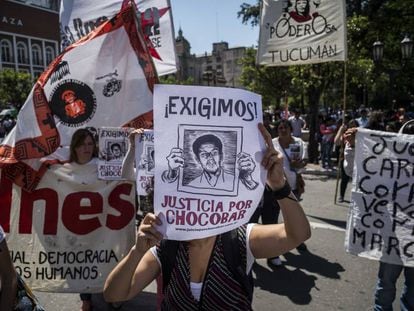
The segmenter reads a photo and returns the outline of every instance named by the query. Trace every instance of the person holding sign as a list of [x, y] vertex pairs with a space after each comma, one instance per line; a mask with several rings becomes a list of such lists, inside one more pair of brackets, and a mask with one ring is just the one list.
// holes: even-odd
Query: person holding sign
[[[414, 267], [405, 266], [401, 264], [393, 264], [382, 261], [380, 261], [379, 266], [378, 277], [374, 297], [374, 310], [376, 311], [393, 310], [393, 304], [396, 294], [396, 283], [402, 272], [404, 272], [405, 279], [400, 301], [400, 308], [405, 311], [414, 310]], [[346, 131], [344, 137], [347, 143], [348, 149], [348, 153], [345, 153], [345, 157], [344, 168], [351, 177], [353, 171], [355, 156], [355, 140], [358, 129], [356, 128], [351, 128]], [[414, 135], [414, 122], [413, 120], [411, 126], [408, 124], [400, 130], [400, 133]], [[413, 235], [406, 236], [406, 246], [400, 248], [402, 249], [409, 250], [414, 243]], [[404, 222], [409, 221], [408, 217], [405, 217]], [[397, 200], [400, 195], [396, 195]], [[367, 128], [372, 129], [369, 125]]]
[[[177, 241], [176, 256], [169, 259], [174, 261], [168, 282], [164, 284], [164, 298], [162, 303], [163, 309], [172, 310], [180, 310], [184, 304], [188, 309], [198, 309], [207, 310], [219, 307], [224, 310], [251, 310], [252, 295], [247, 294], [242, 280], [233, 272], [233, 268], [225, 259], [224, 234], [186, 241]], [[267, 187], [272, 191], [273, 199], [278, 201], [283, 214], [284, 224], [263, 225], [253, 224], [245, 225], [235, 229], [239, 245], [232, 254], [242, 259], [244, 268], [240, 270], [244, 276], [249, 275], [255, 258], [268, 258], [280, 255], [292, 249], [311, 236], [310, 226], [302, 208], [291, 191], [289, 184], [284, 176], [283, 163], [283, 155], [273, 147], [271, 136], [265, 129], [263, 124], [259, 124], [259, 128], [265, 140], [267, 147], [261, 163], [267, 171]], [[161, 242], [160, 246], [156, 246], [163, 238], [157, 227], [162, 224], [160, 218], [149, 213], [145, 217], [138, 230], [135, 244], [128, 253], [109, 275], [104, 285], [104, 296], [107, 301], [121, 301], [129, 299], [141, 292], [144, 288], [162, 272], [164, 277], [164, 268], [169, 264], [162, 253], [168, 252], [165, 240]]]
[[5, 235], [2, 227], [0, 225], [0, 282], [1, 286], [0, 295], [0, 310], [9, 311], [13, 310], [13, 306], [14, 304], [17, 291], [17, 281], [16, 274], [9, 252], [5, 239]]

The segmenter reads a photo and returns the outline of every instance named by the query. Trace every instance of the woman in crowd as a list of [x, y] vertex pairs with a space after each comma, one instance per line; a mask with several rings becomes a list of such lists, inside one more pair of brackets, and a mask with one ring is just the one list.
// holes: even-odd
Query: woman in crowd
[[5, 239], [5, 235], [2, 227], [0, 225], [0, 290], [0, 310], [9, 311], [13, 310], [13, 307], [15, 302], [17, 290], [17, 282], [16, 273], [11, 260], [8, 247]]
[[340, 174], [341, 179], [340, 182], [340, 195], [337, 203], [344, 203], [344, 197], [346, 192], [347, 186], [351, 178], [345, 173], [344, 166], [344, 155], [343, 155], [346, 144], [344, 137], [345, 131], [349, 128], [357, 128], [359, 125], [355, 118], [350, 120], [345, 117], [345, 123], [341, 125], [335, 137], [334, 142], [336, 146], [340, 148], [339, 160]]
[[[242, 294], [242, 285], [236, 276], [231, 273], [231, 268], [223, 258], [222, 235], [183, 242], [179, 242], [176, 259], [169, 282], [164, 287], [163, 310], [179, 310], [185, 306], [186, 310], [251, 310], [251, 297]], [[273, 192], [274, 200], [278, 201], [282, 211], [284, 220], [283, 224], [266, 225], [250, 224], [246, 226], [239, 227], [237, 231], [240, 248], [237, 255], [244, 258], [246, 275], [250, 272], [255, 258], [267, 258], [277, 256], [288, 251], [310, 237], [310, 227], [303, 210], [293, 194], [284, 176], [283, 165], [283, 155], [274, 149], [270, 135], [262, 124], [258, 126], [268, 146], [262, 160], [262, 164], [267, 170], [267, 185]], [[105, 283], [104, 296], [107, 301], [121, 301], [129, 299], [141, 292], [144, 288], [160, 274], [163, 263], [159, 260], [165, 250], [156, 246], [162, 239], [162, 235], [156, 230], [156, 225], [161, 225], [161, 220], [153, 214], [149, 213], [145, 217], [138, 230], [135, 244], [128, 253], [109, 275]]]

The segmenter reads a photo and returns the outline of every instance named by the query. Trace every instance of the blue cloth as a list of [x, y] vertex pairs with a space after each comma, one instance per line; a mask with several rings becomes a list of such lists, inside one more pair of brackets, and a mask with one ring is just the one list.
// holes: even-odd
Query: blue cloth
[[400, 306], [402, 311], [414, 311], [414, 267], [406, 267], [399, 265], [390, 264], [381, 262], [379, 267], [378, 280], [375, 295], [375, 302], [374, 311], [393, 311], [392, 305], [396, 295], [396, 283], [402, 271], [404, 270], [405, 281], [400, 300]]

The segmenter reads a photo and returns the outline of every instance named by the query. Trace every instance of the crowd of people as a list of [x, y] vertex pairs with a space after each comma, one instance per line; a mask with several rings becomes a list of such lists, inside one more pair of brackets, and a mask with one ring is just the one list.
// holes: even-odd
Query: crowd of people
[[[171, 245], [163, 241], [161, 235], [156, 226], [161, 224], [161, 219], [152, 213], [147, 211], [137, 230], [136, 243], [108, 276], [103, 289], [103, 294], [98, 295], [99, 299], [114, 303], [132, 299], [152, 281], [157, 280], [160, 300], [158, 307], [163, 310], [177, 310], [184, 300], [189, 309], [214, 309], [218, 304], [225, 309], [250, 310], [252, 302], [251, 293], [226, 260], [226, 234], [175, 243], [173, 268], [167, 266], [171, 264], [165, 259], [166, 253], [171, 252]], [[276, 267], [282, 264], [279, 256], [296, 247], [299, 252], [307, 250], [304, 241], [310, 237], [310, 227], [300, 203], [305, 189], [305, 184], [301, 174], [308, 163], [307, 143], [302, 139], [304, 130], [308, 128], [309, 121], [302, 117], [300, 110], [296, 109], [291, 115], [278, 113], [274, 114], [264, 113], [263, 124], [259, 128], [267, 147], [261, 163], [267, 171], [267, 183], [261, 203], [248, 224], [233, 230], [239, 245], [236, 256], [241, 258], [245, 277], [250, 275], [255, 258], [268, 258], [269, 266]], [[357, 128], [364, 128], [383, 131], [398, 132], [403, 125], [412, 124], [404, 129], [405, 133], [414, 134], [413, 116], [402, 108], [392, 113], [371, 110], [363, 108], [356, 113], [331, 112], [319, 118], [318, 141], [320, 145], [320, 165], [327, 170], [337, 167], [341, 170], [341, 183], [339, 201], [343, 203], [347, 185], [352, 178], [354, 138]], [[392, 305], [395, 295], [395, 283], [403, 270], [405, 274], [405, 283], [400, 304], [410, 311], [414, 306], [414, 269], [380, 262], [377, 289], [375, 295], [375, 310], [388, 310]], [[9, 299], [16, 295], [16, 279], [6, 245], [2, 228], [0, 226], [0, 277], [1, 283], [0, 310], [11, 310], [15, 299]], [[80, 129], [73, 135], [70, 150], [70, 162], [80, 165], [90, 164], [97, 155], [97, 144], [93, 135], [86, 129]], [[97, 310], [90, 294], [81, 294], [82, 311]], [[208, 154], [213, 155], [214, 146], [209, 146]], [[206, 147], [202, 145], [196, 149], [201, 153]], [[283, 223], [279, 223], [280, 210], [283, 215]], [[233, 290], [230, 299], [228, 293], [229, 287]], [[227, 276], [225, 282], [220, 278], [223, 274]], [[163, 277], [168, 273], [168, 278]]]

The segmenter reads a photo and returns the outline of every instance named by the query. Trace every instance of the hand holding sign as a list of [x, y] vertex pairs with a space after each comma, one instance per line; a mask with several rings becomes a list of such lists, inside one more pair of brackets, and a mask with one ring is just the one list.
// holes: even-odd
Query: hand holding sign
[[163, 238], [161, 233], [156, 230], [156, 225], [162, 225], [161, 221], [158, 217], [151, 213], [147, 213], [138, 229], [135, 247], [136, 250], [141, 253], [145, 253], [148, 249], [157, 244]]
[[283, 158], [282, 154], [275, 149], [273, 145], [271, 136], [262, 123], [259, 123], [258, 127], [265, 141], [267, 148], [265, 152], [261, 163], [267, 171], [267, 184], [271, 187], [273, 191], [280, 189], [285, 185], [286, 180], [284, 175], [283, 164]]

